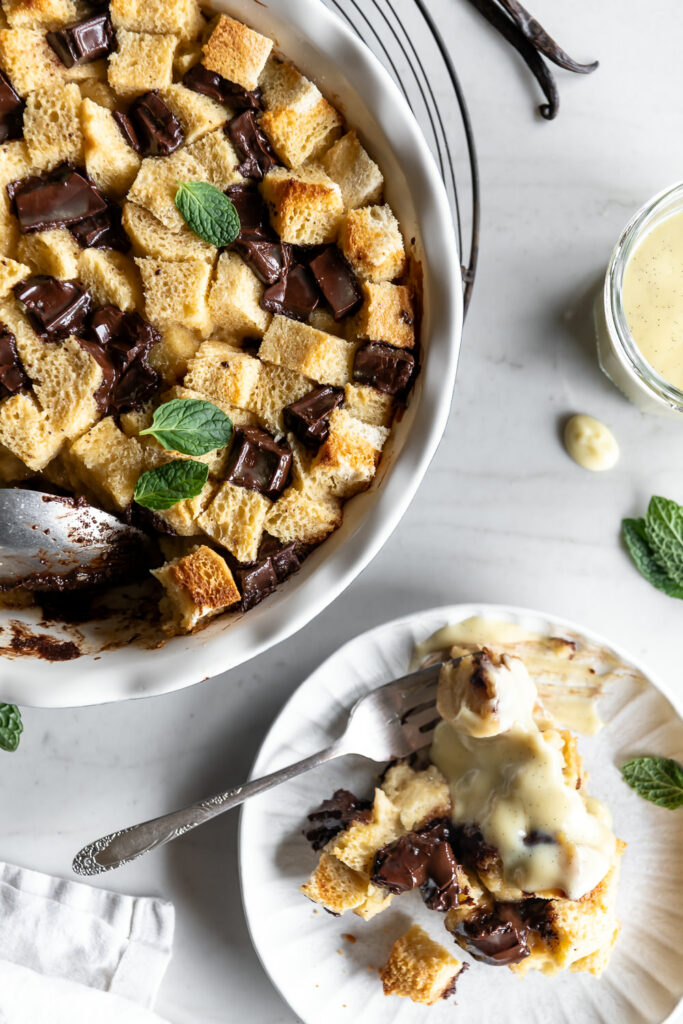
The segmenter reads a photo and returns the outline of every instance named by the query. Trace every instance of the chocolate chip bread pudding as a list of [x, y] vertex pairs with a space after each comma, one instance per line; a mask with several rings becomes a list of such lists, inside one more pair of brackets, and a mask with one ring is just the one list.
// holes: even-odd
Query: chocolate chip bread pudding
[[[589, 678], [592, 670], [571, 641], [561, 638], [542, 638], [512, 643], [460, 643], [431, 657], [442, 661], [437, 692], [438, 720], [429, 749], [411, 758], [387, 765], [372, 795], [361, 798], [342, 788], [310, 815], [305, 835], [319, 855], [318, 864], [301, 891], [336, 916], [350, 911], [366, 921], [385, 911], [396, 897], [418, 889], [425, 907], [437, 913], [456, 945], [479, 964], [508, 968], [521, 977], [533, 969], [550, 976], [566, 969], [598, 975], [605, 969], [620, 929], [615, 909], [620, 858], [625, 845], [613, 835], [608, 810], [586, 792], [587, 777], [574, 733], [561, 726], [538, 695], [545, 677], [572, 664]], [[380, 974], [385, 992], [430, 1005], [453, 994], [457, 977], [467, 965], [415, 924], [397, 939]]]
[[[0, 482], [76, 494], [157, 536], [162, 555], [151, 569], [160, 586], [162, 626], [169, 635], [198, 629], [219, 613], [245, 611], [273, 592], [342, 521], [344, 502], [371, 484], [397, 410], [408, 396], [418, 371], [419, 298], [400, 225], [384, 198], [384, 176], [351, 127], [311, 81], [273, 50], [273, 42], [230, 16], [202, 12], [195, 0], [0, 0]], [[177, 441], [191, 419], [194, 448]], [[175, 434], [158, 428], [173, 419]]]

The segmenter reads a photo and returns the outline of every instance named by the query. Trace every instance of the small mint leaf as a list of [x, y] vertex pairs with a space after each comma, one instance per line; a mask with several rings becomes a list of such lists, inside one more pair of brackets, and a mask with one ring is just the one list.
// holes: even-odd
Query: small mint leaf
[[141, 474], [136, 484], [133, 497], [135, 502], [144, 507], [156, 511], [166, 510], [183, 500], [194, 498], [200, 494], [207, 480], [209, 470], [206, 464], [192, 460], [174, 460]]
[[658, 757], [643, 756], [630, 760], [622, 766], [621, 771], [624, 779], [630, 787], [645, 799], [659, 806], [672, 810], [683, 807], [683, 766], [673, 759]]
[[0, 703], [0, 749], [9, 752], [14, 752], [18, 746], [23, 727], [20, 711], [16, 705], [5, 703]]
[[205, 182], [191, 181], [179, 183], [175, 196], [175, 204], [186, 222], [194, 233], [205, 241], [218, 247], [229, 245], [237, 238], [241, 226], [237, 209], [228, 196], [215, 186]]
[[683, 586], [678, 585], [663, 569], [655, 557], [650, 546], [645, 525], [645, 519], [623, 519], [622, 524], [622, 533], [625, 545], [636, 567], [643, 577], [652, 585], [669, 596], [674, 598], [683, 599]]
[[647, 538], [656, 560], [667, 574], [677, 584], [683, 587], [683, 508], [675, 501], [654, 495], [650, 501], [645, 522], [645, 529]]
[[142, 435], [151, 434], [164, 448], [192, 456], [200, 456], [224, 447], [229, 443], [233, 432], [233, 424], [229, 417], [220, 409], [209, 401], [196, 399], [174, 399], [161, 405], [155, 410], [152, 425], [139, 433]]

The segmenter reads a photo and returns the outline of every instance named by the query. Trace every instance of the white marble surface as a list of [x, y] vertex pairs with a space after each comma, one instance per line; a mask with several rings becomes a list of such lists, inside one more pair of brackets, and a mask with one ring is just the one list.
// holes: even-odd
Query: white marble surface
[[[652, 492], [683, 500], [683, 425], [641, 416], [601, 376], [596, 365], [590, 319], [591, 299], [615, 238], [628, 217], [647, 197], [683, 175], [680, 111], [683, 77], [680, 49], [683, 14], [678, 0], [661, 0], [649, 14], [634, 0], [578, 0], [570, 6], [535, 0], [531, 6], [576, 58], [601, 58], [600, 71], [586, 80], [558, 72], [563, 107], [558, 121], [547, 124], [534, 115], [538, 92], [522, 66], [463, 0], [428, 0], [452, 48], [471, 108], [481, 161], [483, 200], [482, 250], [479, 274], [466, 331], [452, 418], [438, 455], [409, 513], [381, 554], [339, 601], [288, 643], [232, 673], [165, 698], [81, 710], [25, 711], [25, 735], [16, 755], [0, 755], [0, 858], [67, 876], [72, 855], [83, 842], [111, 829], [156, 814], [244, 778], [273, 715], [297, 684], [341, 642], [370, 626], [418, 608], [462, 600], [511, 602], [574, 618], [629, 646], [683, 694], [679, 665], [683, 606], [651, 589], [632, 568], [619, 543], [621, 516], [641, 513]], [[236, 861], [237, 815], [231, 814], [102, 881], [128, 892], [161, 894], [177, 907], [176, 951], [157, 1008], [173, 1024], [249, 1021], [253, 1024], [289, 1024], [295, 1019], [266, 980], [248, 940], [241, 908]], [[560, 425], [568, 413], [587, 411], [609, 422], [623, 447], [620, 465], [608, 475], [590, 475], [570, 462], [559, 441]]]

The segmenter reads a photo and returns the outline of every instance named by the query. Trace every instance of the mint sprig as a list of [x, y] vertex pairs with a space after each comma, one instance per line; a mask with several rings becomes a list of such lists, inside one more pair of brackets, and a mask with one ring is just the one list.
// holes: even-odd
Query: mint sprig
[[218, 247], [229, 245], [237, 238], [241, 226], [237, 209], [228, 196], [215, 186], [205, 182], [195, 181], [179, 182], [175, 197], [175, 204], [187, 224], [196, 235], [205, 241]]
[[13, 752], [17, 749], [23, 729], [23, 725], [19, 709], [15, 704], [0, 703], [0, 749], [9, 752]]
[[621, 769], [622, 775], [627, 784], [643, 798], [659, 806], [672, 810], [683, 807], [683, 766], [673, 759], [661, 757], [642, 756], [631, 760], [624, 764]]
[[189, 459], [187, 460], [174, 460], [141, 474], [135, 486], [133, 498], [137, 504], [154, 511], [166, 510], [183, 500], [195, 498], [200, 494], [208, 478], [209, 469], [206, 464]]
[[649, 503], [647, 514], [644, 518], [622, 520], [622, 537], [632, 560], [642, 576], [658, 589], [674, 598], [683, 599], [683, 508], [672, 500], [654, 496]]
[[165, 449], [179, 452], [191, 456], [200, 456], [224, 447], [230, 442], [233, 431], [232, 421], [223, 411], [209, 401], [196, 399], [174, 399], [161, 405], [155, 410], [151, 426], [140, 431], [141, 435], [152, 435]]

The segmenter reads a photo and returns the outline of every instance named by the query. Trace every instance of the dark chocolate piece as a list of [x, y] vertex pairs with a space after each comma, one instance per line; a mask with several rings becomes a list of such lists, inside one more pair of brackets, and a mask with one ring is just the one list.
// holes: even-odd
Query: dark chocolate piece
[[0, 143], [13, 139], [21, 138], [22, 132], [24, 102], [15, 90], [6, 75], [0, 70]]
[[143, 152], [148, 155], [168, 155], [177, 150], [184, 140], [184, 131], [180, 122], [160, 96], [158, 90], [153, 90], [137, 98], [129, 109], [128, 115], [133, 124]]
[[0, 398], [4, 398], [26, 390], [30, 387], [30, 381], [24, 370], [17, 348], [15, 336], [4, 324], [0, 323]]
[[279, 162], [267, 137], [257, 122], [253, 110], [246, 110], [227, 123], [225, 130], [242, 160], [237, 170], [245, 177], [262, 180], [266, 173]]
[[367, 342], [358, 349], [355, 356], [353, 370], [353, 378], [355, 382], [370, 385], [387, 394], [404, 396], [409, 389], [416, 365], [415, 358], [411, 352], [382, 342]]
[[431, 823], [423, 828], [406, 834], [378, 851], [374, 859], [371, 880], [374, 884], [395, 894], [406, 892], [419, 887], [424, 901], [431, 910], [447, 911], [458, 905], [458, 896], [461, 891], [458, 876], [458, 863], [450, 843], [450, 830], [448, 822], [439, 820]]
[[46, 34], [47, 41], [65, 67], [70, 68], [76, 65], [85, 64], [106, 56], [114, 49], [115, 35], [112, 23], [108, 12], [102, 12], [91, 16], [85, 20]]
[[260, 305], [264, 310], [289, 317], [301, 321], [306, 322], [320, 303], [320, 296], [314, 278], [308, 269], [301, 265], [294, 265], [279, 282], [266, 288], [261, 298]]
[[290, 576], [297, 572], [301, 566], [302, 560], [295, 541], [284, 546], [280, 541], [268, 534], [264, 534], [259, 549], [259, 559], [270, 558], [279, 583], [281, 583]]
[[329, 413], [344, 402], [344, 390], [328, 385], [320, 385], [298, 400], [285, 407], [283, 411], [284, 422], [287, 429], [292, 432], [305, 447], [315, 450], [326, 440], [329, 432]]
[[535, 930], [545, 939], [549, 939], [553, 934], [548, 915], [548, 900], [532, 898], [524, 901], [495, 903], [493, 909], [479, 911], [457, 925], [455, 934], [465, 940], [465, 948], [476, 960], [495, 966], [506, 966], [521, 962], [529, 955], [528, 937], [530, 931]]
[[131, 245], [130, 239], [122, 225], [122, 209], [117, 203], [107, 200], [107, 205], [105, 210], [69, 226], [69, 230], [73, 236], [82, 248], [89, 248], [114, 249], [121, 252], [127, 252]]
[[331, 245], [309, 262], [309, 266], [323, 295], [332, 309], [334, 320], [339, 321], [357, 311], [363, 301], [360, 286], [350, 265], [337, 245]]
[[239, 568], [233, 574], [242, 595], [241, 610], [246, 611], [255, 606], [277, 589], [278, 579], [270, 557], [250, 565]]
[[69, 162], [65, 162], [45, 174], [27, 177], [7, 184], [7, 191], [13, 210], [18, 218], [20, 230], [25, 233], [69, 226], [107, 210], [107, 201], [85, 173]]
[[354, 822], [368, 823], [372, 816], [372, 805], [370, 801], [359, 799], [348, 790], [338, 789], [329, 800], [324, 801], [318, 809], [307, 816], [312, 827], [304, 832], [305, 837], [311, 844], [315, 852], [323, 849], [327, 843], [339, 833], [347, 828]]
[[82, 283], [76, 280], [63, 281], [47, 275], [36, 275], [25, 280], [14, 286], [13, 292], [17, 300], [23, 304], [29, 320], [37, 333], [52, 341], [76, 333], [82, 329], [92, 305], [91, 296]]
[[238, 85], [227, 80], [216, 72], [208, 69], [200, 63], [196, 63], [186, 72], [183, 78], [183, 83], [187, 88], [226, 104], [234, 110], [245, 110], [250, 109], [256, 111], [262, 109], [262, 94], [260, 89], [249, 91]]
[[113, 111], [112, 115], [123, 137], [130, 147], [138, 154], [142, 154], [143, 150], [136, 128], [131, 117], [127, 114], [120, 111]]
[[121, 413], [141, 408], [158, 390], [162, 382], [160, 375], [149, 365], [147, 358], [150, 348], [160, 341], [160, 334], [150, 323], [134, 312], [125, 313], [113, 306], [106, 306], [96, 310], [91, 319], [88, 338], [81, 341], [81, 345], [98, 362], [103, 372], [103, 381], [95, 396], [99, 408], [104, 412]]
[[262, 282], [267, 285], [276, 284], [282, 277], [286, 275], [291, 265], [292, 257], [292, 247], [286, 243], [275, 242], [263, 239], [247, 239], [234, 242], [234, 248]]
[[236, 427], [227, 466], [226, 479], [233, 484], [247, 488], [276, 499], [288, 484], [292, 463], [292, 453], [285, 441], [278, 442], [267, 432], [257, 427]]
[[226, 193], [236, 207], [240, 222], [240, 232], [236, 240], [260, 239], [277, 240], [271, 227], [267, 206], [256, 188], [240, 183], [228, 187]]

